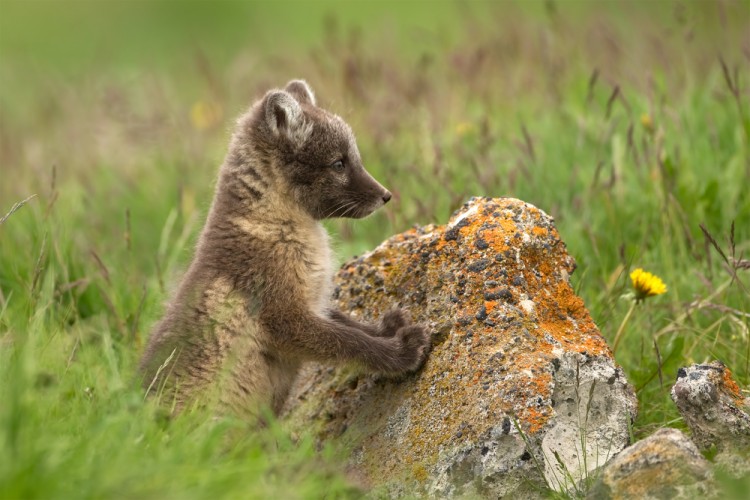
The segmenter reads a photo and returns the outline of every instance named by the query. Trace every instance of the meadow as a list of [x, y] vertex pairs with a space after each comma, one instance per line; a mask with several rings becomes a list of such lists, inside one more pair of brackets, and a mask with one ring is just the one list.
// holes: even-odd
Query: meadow
[[[555, 217], [559, 232], [579, 267], [571, 279], [609, 344], [622, 331], [615, 357], [636, 389], [641, 410], [632, 432], [637, 440], [664, 426], [685, 428], [668, 394], [679, 366], [720, 358], [744, 388], [750, 388], [750, 65], [750, 2], [297, 2], [110, 2], [28, 2], [0, 0], [0, 498], [279, 498], [356, 497], [361, 493], [340, 474], [341, 449], [316, 450], [309, 437], [293, 442], [276, 423], [261, 434], [230, 418], [216, 419], [196, 409], [173, 420], [143, 397], [135, 369], [149, 330], [185, 266], [206, 213], [234, 119], [267, 90], [299, 77], [309, 80], [321, 103], [346, 118], [356, 133], [368, 170], [395, 194], [391, 204], [364, 221], [328, 221], [341, 262], [416, 224], [441, 223], [470, 196], [510, 196], [528, 201]], [[660, 276], [669, 290], [632, 308], [630, 272], [639, 266]], [[750, 488], [748, 478], [731, 486]]]

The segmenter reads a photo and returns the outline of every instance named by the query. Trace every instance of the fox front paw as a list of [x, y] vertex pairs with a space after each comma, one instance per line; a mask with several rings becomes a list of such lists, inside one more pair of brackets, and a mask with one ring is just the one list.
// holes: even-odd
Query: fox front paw
[[424, 363], [431, 347], [430, 336], [426, 328], [419, 325], [408, 325], [398, 329], [394, 338], [397, 342], [399, 347], [398, 360], [398, 365], [394, 371], [396, 374], [414, 372], [420, 369]]
[[393, 309], [384, 315], [377, 330], [377, 336], [382, 337], [394, 337], [400, 328], [407, 326], [409, 323], [403, 311], [399, 309]]

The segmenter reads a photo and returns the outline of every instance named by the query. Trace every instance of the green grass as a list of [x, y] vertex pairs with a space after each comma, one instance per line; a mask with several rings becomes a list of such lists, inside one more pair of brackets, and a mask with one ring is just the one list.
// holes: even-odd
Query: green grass
[[[750, 386], [750, 272], [736, 263], [750, 257], [750, 75], [743, 21], [750, 17], [749, 2], [708, 3], [432, 3], [426, 16], [424, 3], [294, 3], [292, 11], [269, 3], [195, 2], [180, 10], [171, 2], [0, 2], [0, 218], [17, 202], [37, 194], [0, 225], [0, 498], [355, 496], [336, 469], [342, 457], [333, 451], [317, 454], [305, 438], [296, 446], [280, 431], [256, 433], [231, 420], [215, 420], [197, 410], [171, 421], [141, 397], [134, 370], [141, 347], [187, 260], [206, 211], [233, 119], [265, 90], [299, 76], [309, 80], [322, 102], [344, 116], [357, 132], [362, 155], [371, 172], [396, 194], [393, 203], [366, 221], [329, 223], [342, 260], [416, 224], [439, 223], [471, 195], [516, 196], [552, 214], [578, 268], [572, 280], [606, 338], [612, 341], [628, 309], [628, 271], [640, 266], [662, 277], [669, 293], [645, 301], [628, 323], [616, 357], [637, 389], [641, 410], [633, 432], [641, 438], [661, 426], [684, 427], [668, 394], [678, 366], [718, 358], [729, 366], [743, 387]], [[197, 102], [220, 108], [216, 122], [200, 129], [190, 116]], [[701, 223], [727, 259], [704, 236]]]

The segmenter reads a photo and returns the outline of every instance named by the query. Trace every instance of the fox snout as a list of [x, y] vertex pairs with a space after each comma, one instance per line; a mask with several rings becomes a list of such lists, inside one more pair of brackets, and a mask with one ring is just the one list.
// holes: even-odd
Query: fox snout
[[357, 175], [352, 176], [351, 183], [352, 192], [358, 193], [361, 201], [361, 208], [355, 216], [355, 218], [360, 218], [368, 215], [378, 208], [384, 205], [390, 201], [392, 197], [392, 193], [382, 185], [363, 167], [358, 170]]

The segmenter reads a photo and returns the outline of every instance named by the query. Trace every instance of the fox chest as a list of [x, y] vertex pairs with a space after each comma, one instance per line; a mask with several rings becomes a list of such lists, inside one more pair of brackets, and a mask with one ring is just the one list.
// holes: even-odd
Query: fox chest
[[294, 270], [297, 283], [309, 309], [319, 314], [323, 314], [328, 308], [332, 291], [332, 273], [333, 267], [331, 251], [329, 245], [328, 233], [320, 226], [301, 234], [302, 238], [298, 240], [298, 247], [293, 251], [292, 266]]

